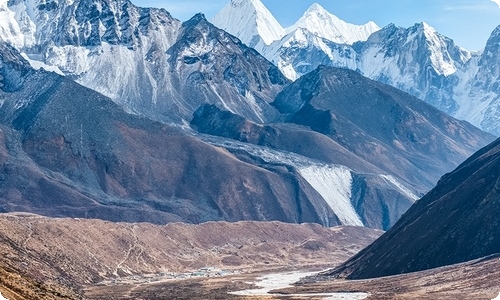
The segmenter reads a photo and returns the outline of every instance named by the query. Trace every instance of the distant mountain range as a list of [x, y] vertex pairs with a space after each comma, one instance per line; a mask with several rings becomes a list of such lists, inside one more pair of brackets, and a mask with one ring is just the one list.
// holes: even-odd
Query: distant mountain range
[[[327, 65], [351, 69], [374, 80], [389, 84], [424, 100], [451, 115], [467, 121], [495, 135], [500, 135], [500, 97], [498, 91], [500, 76], [498, 69], [500, 50], [498, 43], [500, 27], [494, 30], [484, 50], [480, 52], [470, 52], [458, 46], [450, 39], [440, 34], [428, 24], [420, 23], [406, 29], [391, 24], [381, 29], [372, 22], [362, 25], [355, 25], [344, 22], [328, 12], [317, 4], [313, 4], [305, 13], [296, 24], [284, 30], [259, 0], [233, 0], [211, 21], [222, 29], [227, 30], [255, 48], [276, 65], [289, 79], [294, 80], [314, 70], [321, 65]], [[252, 15], [253, 19], [242, 19], [243, 15]], [[286, 34], [265, 35], [266, 32], [282, 33]], [[260, 40], [265, 42], [248, 42]]]
[[[387, 229], [422, 195], [432, 188], [442, 174], [450, 170], [494, 138], [465, 122], [458, 121], [401, 91], [344, 70], [321, 67], [291, 83], [277, 67], [233, 36], [214, 26], [199, 14], [182, 24], [163, 9], [140, 8], [127, 1], [82, 0], [71, 2], [20, 1], [1, 2], [0, 45], [1, 124], [5, 139], [3, 145], [5, 168], [0, 172], [4, 177], [0, 191], [0, 211], [29, 211], [51, 216], [89, 217], [114, 221], [166, 223], [176, 221], [197, 223], [214, 220], [277, 220], [294, 223], [313, 222], [325, 225], [359, 225]], [[366, 26], [350, 28], [366, 36]], [[318, 5], [308, 12], [314, 16], [322, 12]], [[239, 5], [259, 5], [248, 1]]]
[[358, 41], [365, 40], [374, 32], [380, 29], [373, 21], [361, 26], [350, 24], [341, 20], [328, 12], [317, 3], [313, 4], [295, 24], [287, 28], [283, 28], [268, 9], [263, 4], [260, 0], [231, 0], [219, 13], [215, 15], [211, 21], [215, 25], [240, 38], [242, 42], [259, 51], [262, 51], [275, 42], [282, 39], [288, 40], [287, 36], [292, 36], [301, 31], [305, 30], [317, 36], [339, 44], [352, 44]]

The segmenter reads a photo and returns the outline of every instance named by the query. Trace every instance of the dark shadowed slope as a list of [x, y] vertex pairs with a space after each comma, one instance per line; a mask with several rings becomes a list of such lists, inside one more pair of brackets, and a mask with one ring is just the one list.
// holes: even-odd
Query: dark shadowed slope
[[475, 154], [451, 173], [443, 176], [435, 188], [419, 201], [397, 222], [395, 226], [370, 246], [330, 274], [354, 279], [378, 277], [428, 269], [467, 261], [500, 252], [500, 183], [500, 139]]

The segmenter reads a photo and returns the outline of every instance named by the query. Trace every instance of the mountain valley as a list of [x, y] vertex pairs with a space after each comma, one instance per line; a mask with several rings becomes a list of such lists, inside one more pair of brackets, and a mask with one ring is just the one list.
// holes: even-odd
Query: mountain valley
[[9, 299], [343, 299], [493, 299], [500, 291], [497, 278], [499, 274], [500, 151], [499, 74], [498, 69], [500, 26], [494, 30], [483, 51], [467, 51], [423, 21], [405, 29], [393, 24], [381, 28], [373, 22], [355, 26], [340, 19], [315, 2], [293, 25], [284, 28], [260, 0], [232, 0], [209, 21], [200, 12], [183, 23], [163, 8], [142, 8], [127, 0], [0, 0], [0, 300]]

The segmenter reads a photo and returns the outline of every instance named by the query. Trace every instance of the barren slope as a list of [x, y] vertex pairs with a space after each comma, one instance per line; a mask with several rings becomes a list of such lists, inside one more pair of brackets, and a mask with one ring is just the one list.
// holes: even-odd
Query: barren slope
[[99, 220], [75, 219], [54, 219], [24, 214], [8, 214], [0, 216], [0, 257], [18, 271], [32, 276], [35, 281], [60, 284], [71, 287], [95, 284], [104, 280], [133, 275], [156, 274], [160, 272], [185, 272], [208, 266], [230, 269], [246, 270], [290, 265], [329, 264], [338, 264], [354, 254], [377, 238], [382, 232], [360, 227], [343, 227], [325, 228], [315, 224], [294, 225], [277, 222], [242, 222], [236, 223], [212, 222], [199, 225], [192, 225], [177, 223], [161, 226], [144, 223], [136, 224], [107, 222]]
[[[81, 298], [79, 294], [75, 293], [75, 291], [57, 284], [46, 284], [32, 280], [28, 274], [22, 274], [17, 270], [8, 266], [8, 262], [1, 261], [0, 264], [0, 291], [2, 296], [10, 300], [46, 300], [69, 299], [76, 299]], [[1, 296], [0, 299], [4, 299]]]

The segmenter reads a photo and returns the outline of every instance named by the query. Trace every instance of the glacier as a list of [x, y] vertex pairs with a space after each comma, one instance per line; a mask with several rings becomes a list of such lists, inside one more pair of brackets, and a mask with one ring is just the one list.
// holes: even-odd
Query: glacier
[[350, 170], [344, 167], [334, 167], [326, 166], [322, 167], [312, 166], [299, 169], [299, 172], [303, 178], [307, 180], [316, 191], [318, 191], [323, 198], [338, 217], [343, 225], [359, 226], [363, 226], [363, 223], [354, 208], [351, 202], [351, 194], [352, 178]]

